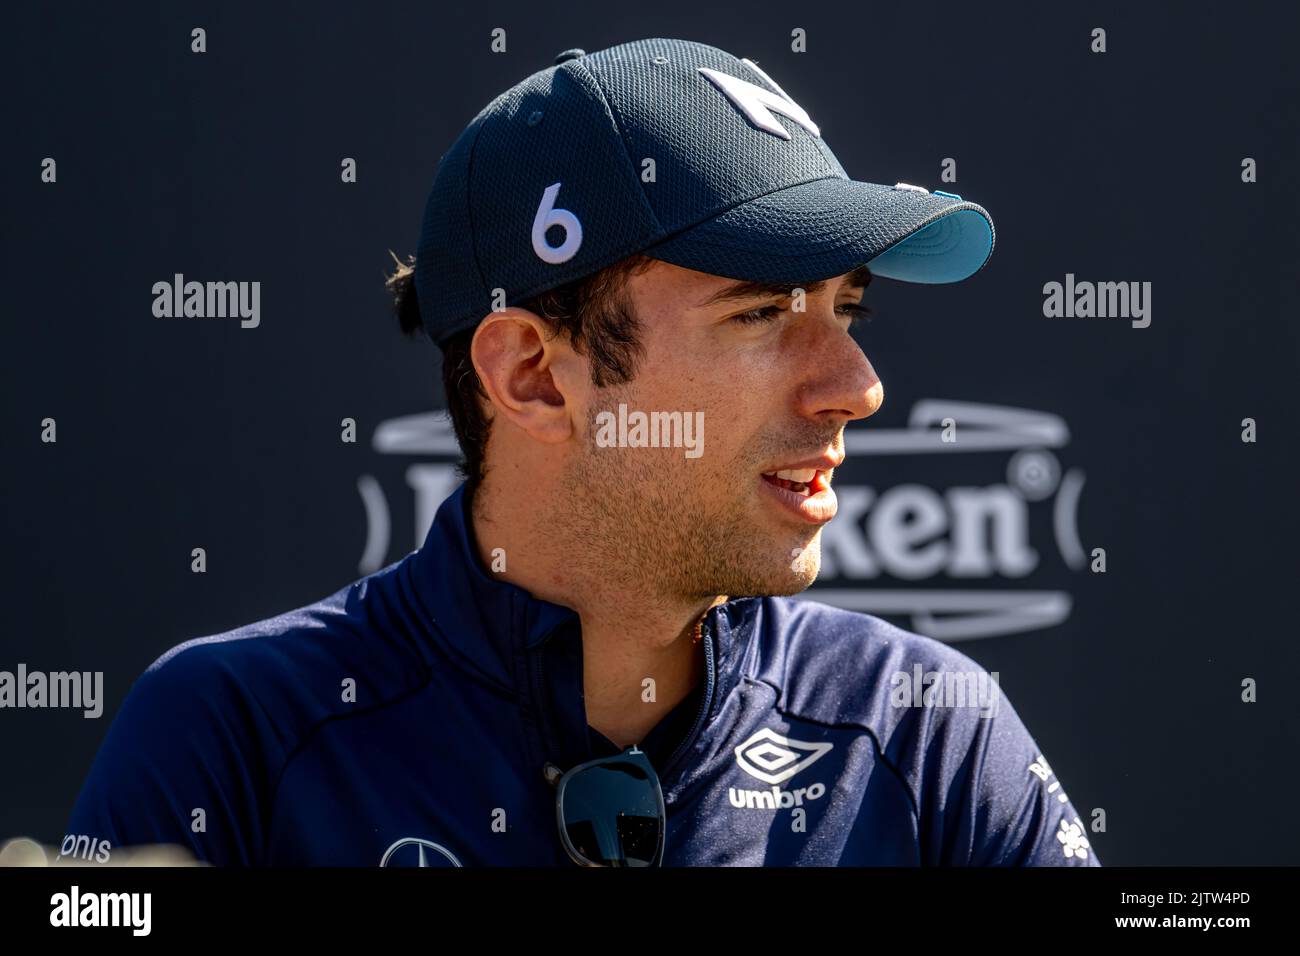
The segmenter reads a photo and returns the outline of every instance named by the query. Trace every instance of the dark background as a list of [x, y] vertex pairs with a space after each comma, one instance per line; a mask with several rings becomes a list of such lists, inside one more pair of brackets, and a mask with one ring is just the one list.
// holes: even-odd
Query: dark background
[[[871, 581], [881, 588], [1056, 588], [1073, 596], [1069, 619], [1053, 627], [962, 642], [1000, 681], [1084, 816], [1104, 807], [1108, 830], [1089, 834], [1105, 864], [1300, 864], [1300, 835], [1289, 812], [1297, 790], [1297, 630], [1296, 386], [1300, 355], [1297, 22], [1277, 4], [1024, 4], [753, 3], [718, 10], [700, 3], [613, 4], [578, 0], [558, 5], [284, 4], [25, 5], [0, 12], [4, 89], [3, 345], [0, 349], [4, 501], [2, 669], [104, 671], [105, 716], [88, 721], [77, 711], [0, 710], [0, 839], [23, 834], [56, 844], [84, 774], [132, 680], [167, 647], [312, 602], [355, 579], [367, 525], [356, 484], [364, 473], [383, 483], [395, 516], [388, 562], [416, 546], [405, 458], [379, 455], [370, 442], [379, 422], [440, 406], [435, 347], [397, 334], [382, 287], [389, 252], [412, 253], [436, 161], [489, 99], [575, 45], [590, 50], [651, 35], [695, 39], [756, 60], [815, 120], [852, 177], [955, 191], [991, 210], [998, 244], [988, 268], [962, 285], [924, 288], [878, 280], [866, 299], [880, 314], [858, 337], [886, 385], [886, 406], [861, 429], [905, 428], [912, 404], [931, 397], [1045, 411], [1068, 422], [1071, 440], [1055, 456], [1088, 475], [1077, 518], [1084, 547], [1107, 549], [1105, 575], [1065, 568], [1039, 515], [1032, 540], [1044, 559], [1029, 581]], [[151, 285], [178, 272], [191, 279], [262, 282], [262, 326], [242, 330], [237, 320], [153, 318]], [[1126, 319], [1044, 319], [1042, 286], [1070, 272], [1083, 281], [1152, 281], [1152, 326], [1134, 330]], [[934, 488], [1005, 481], [1003, 455], [850, 460], [844, 479], [882, 488], [915, 481]], [[190, 573], [190, 548], [207, 548], [208, 573]], [[192, 27], [208, 30], [208, 53], [189, 53]], [[357, 158], [359, 182], [340, 183], [341, 158]], [[508, 53], [489, 53], [490, 30], [507, 29]], [[1107, 29], [1108, 53], [1089, 52], [1091, 28]], [[338, 440], [342, 417], [357, 419], [358, 443]], [[958, 159], [957, 183], [938, 180], [943, 157]], [[1258, 420], [1258, 443], [1240, 442], [1241, 419]], [[58, 160], [58, 184], [39, 181], [45, 156]], [[58, 444], [40, 442], [40, 421], [57, 419]], [[1258, 703], [1240, 702], [1244, 677], [1259, 681]], [[807, 30], [808, 53], [790, 52], [792, 28]], [[1258, 160], [1258, 183], [1240, 181], [1245, 156]]]

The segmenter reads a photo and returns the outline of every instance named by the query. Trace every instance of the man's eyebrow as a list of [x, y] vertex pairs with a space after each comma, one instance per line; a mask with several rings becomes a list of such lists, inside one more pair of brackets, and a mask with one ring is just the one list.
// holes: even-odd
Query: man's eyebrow
[[[808, 294], [819, 293], [828, 280], [820, 280], [802, 283], [781, 283], [746, 280], [742, 280], [723, 287], [700, 303], [698, 308], [729, 301], [763, 297], [783, 298], [792, 296], [794, 288], [802, 288]], [[844, 285], [848, 287], [861, 287], [865, 290], [870, 283], [873, 277], [868, 266], [864, 264], [857, 267], [847, 275]]]

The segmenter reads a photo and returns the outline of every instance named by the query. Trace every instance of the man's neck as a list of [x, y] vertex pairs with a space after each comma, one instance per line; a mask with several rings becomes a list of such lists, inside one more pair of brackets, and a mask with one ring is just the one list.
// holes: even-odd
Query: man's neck
[[648, 621], [629, 628], [629, 621], [605, 620], [590, 614], [582, 614], [585, 707], [588, 724], [621, 748], [638, 742], [691, 692], [704, 675], [703, 647], [698, 643], [698, 618], [664, 640], [667, 630], [655, 632], [655, 622]]
[[687, 600], [654, 591], [654, 581], [630, 582], [627, 575], [602, 573], [599, 561], [579, 560], [549, 532], [550, 522], [540, 518], [536, 507], [505, 508], [502, 501], [545, 500], [545, 496], [511, 499], [480, 487], [471, 501], [470, 511], [478, 558], [486, 573], [508, 581], [540, 599], [573, 609], [579, 614], [582, 634], [584, 700], [588, 724], [621, 748], [641, 741], [704, 677], [705, 663], [699, 628], [707, 611], [726, 597]]

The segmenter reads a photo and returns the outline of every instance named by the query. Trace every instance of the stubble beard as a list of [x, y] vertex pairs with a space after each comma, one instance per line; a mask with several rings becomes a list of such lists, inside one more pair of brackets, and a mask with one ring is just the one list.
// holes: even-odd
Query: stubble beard
[[[816, 576], [820, 561], [820, 534], [813, 529], [785, 528], [760, 516], [752, 482], [758, 477], [754, 462], [737, 460], [719, 471], [707, 471], [702, 459], [685, 459], [681, 448], [600, 448], [589, 440], [567, 470], [566, 483], [578, 503], [566, 517], [551, 523], [581, 578], [599, 581], [611, 590], [648, 592], [672, 601], [690, 602], [717, 596], [790, 595], [804, 590]], [[702, 493], [711, 483], [733, 481], [734, 494], [713, 496]], [[595, 435], [594, 415], [588, 435]]]

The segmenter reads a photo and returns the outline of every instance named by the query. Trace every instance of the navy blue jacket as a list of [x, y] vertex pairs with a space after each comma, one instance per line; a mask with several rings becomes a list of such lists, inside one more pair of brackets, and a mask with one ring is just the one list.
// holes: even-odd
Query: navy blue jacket
[[[563, 769], [619, 749], [585, 723], [579, 617], [487, 573], [477, 557], [463, 487], [442, 504], [422, 548], [312, 605], [168, 650], [137, 680], [112, 725], [72, 813], [64, 853], [101, 862], [117, 847], [174, 842], [217, 865], [571, 865], [557, 837], [553, 789], [541, 771], [548, 760]], [[792, 598], [733, 598], [708, 612], [702, 630], [707, 677], [640, 744], [660, 775], [668, 817], [664, 865], [1100, 865], [1085, 826], [1007, 698], [930, 699], [943, 685], [924, 674], [986, 675], [980, 666], [948, 646], [869, 616]]]

